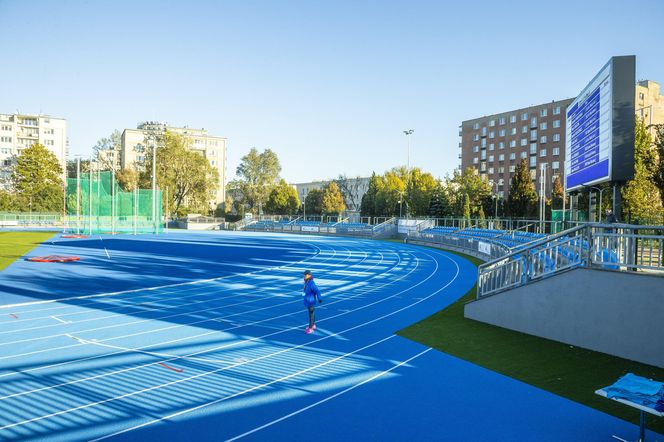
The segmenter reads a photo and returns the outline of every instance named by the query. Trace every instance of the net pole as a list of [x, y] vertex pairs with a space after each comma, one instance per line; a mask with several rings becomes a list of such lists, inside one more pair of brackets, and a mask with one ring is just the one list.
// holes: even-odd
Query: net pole
[[111, 190], [111, 233], [114, 234], [115, 232], [115, 166], [114, 164], [112, 169]]
[[155, 234], [158, 234], [156, 215], [157, 210], [156, 209], [156, 140], [153, 136], [153, 144], [152, 167], [152, 218]]
[[80, 234], [81, 230], [81, 214], [80, 205], [81, 201], [80, 194], [80, 157], [78, 157], [77, 160], [77, 202], [76, 206], [77, 224], [77, 234]]
[[101, 229], [100, 214], [100, 192], [101, 182], [100, 167], [98, 161], [96, 165], [97, 171], [97, 206], [95, 210], [96, 214], [97, 230]]
[[168, 187], [165, 188], [166, 196], [166, 220], [165, 227], [166, 233], [168, 230]]
[[137, 211], [136, 198], [137, 200], [137, 189], [134, 189], [133, 192], [133, 234], [136, 235]]
[[90, 156], [89, 163], [88, 171], [89, 187], [89, 212], [88, 210], [89, 218], [88, 222], [89, 228], [89, 235], [92, 235], [92, 159]]

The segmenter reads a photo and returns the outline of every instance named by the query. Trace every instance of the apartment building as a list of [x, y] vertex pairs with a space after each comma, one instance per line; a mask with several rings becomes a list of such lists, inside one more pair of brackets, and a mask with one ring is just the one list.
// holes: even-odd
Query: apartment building
[[[345, 202], [347, 206], [346, 211], [350, 213], [360, 211], [361, 202], [362, 198], [368, 189], [370, 178], [366, 177], [358, 177], [354, 178], [348, 178], [344, 180], [338, 181], [341, 191], [345, 198]], [[326, 181], [317, 181], [302, 183], [296, 183], [290, 185], [296, 189], [300, 201], [304, 201], [308, 193], [312, 190], [321, 190], [333, 180]]]
[[146, 135], [151, 133], [162, 134], [166, 131], [177, 133], [187, 137], [190, 149], [205, 157], [219, 174], [219, 187], [215, 199], [212, 203], [216, 205], [224, 202], [226, 197], [225, 186], [226, 182], [227, 148], [227, 138], [211, 135], [204, 129], [198, 129], [186, 127], [176, 127], [160, 122], [145, 122], [139, 124], [136, 129], [126, 129], [122, 132], [120, 156], [119, 161], [121, 168], [140, 168], [145, 160], [147, 150], [152, 146], [147, 142]]
[[511, 179], [519, 162], [524, 158], [529, 166], [531, 177], [539, 190], [541, 164], [546, 164], [546, 193], [550, 197], [553, 180], [563, 175], [566, 125], [566, 109], [575, 99], [571, 98], [504, 112], [461, 122], [459, 133], [461, 140], [459, 146], [461, 150], [459, 155], [461, 169], [473, 168], [482, 176], [494, 184], [494, 190], [501, 198], [507, 198]]
[[45, 115], [17, 114], [0, 114], [0, 178], [6, 178], [10, 172], [9, 168], [22, 151], [36, 143], [42, 144], [56, 156], [63, 170], [63, 178], [65, 177], [68, 148], [67, 129], [67, 121], [61, 118], [57, 118]]

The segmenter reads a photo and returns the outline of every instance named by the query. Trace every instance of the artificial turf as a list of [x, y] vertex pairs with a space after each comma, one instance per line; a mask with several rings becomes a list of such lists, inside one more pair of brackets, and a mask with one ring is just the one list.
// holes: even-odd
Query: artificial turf
[[53, 236], [54, 232], [12, 232], [0, 232], [0, 271], [46, 240]]
[[[594, 394], [595, 390], [610, 385], [623, 375], [629, 372], [655, 380], [664, 381], [664, 369], [553, 341], [464, 318], [464, 304], [475, 299], [476, 285], [459, 300], [437, 313], [398, 332], [399, 335], [421, 343], [475, 364], [639, 425], [639, 412], [630, 407]], [[664, 434], [664, 419], [646, 415], [648, 429]], [[457, 253], [477, 265], [482, 262], [476, 258]]]

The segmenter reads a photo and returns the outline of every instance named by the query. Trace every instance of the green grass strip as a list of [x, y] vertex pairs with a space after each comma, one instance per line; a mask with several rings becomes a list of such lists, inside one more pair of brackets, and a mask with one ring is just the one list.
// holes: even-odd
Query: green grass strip
[[[435, 314], [398, 332], [399, 335], [486, 368], [638, 425], [639, 415], [637, 410], [594, 394], [595, 390], [610, 385], [627, 372], [664, 382], [664, 369], [526, 334], [464, 318], [464, 304], [475, 299], [476, 285], [456, 302]], [[664, 418], [646, 415], [647, 428], [664, 435]], [[451, 251], [477, 265], [482, 264], [478, 258]]]
[[37, 246], [51, 237], [56, 233], [54, 232], [15, 232], [0, 232], [0, 271], [5, 268]]

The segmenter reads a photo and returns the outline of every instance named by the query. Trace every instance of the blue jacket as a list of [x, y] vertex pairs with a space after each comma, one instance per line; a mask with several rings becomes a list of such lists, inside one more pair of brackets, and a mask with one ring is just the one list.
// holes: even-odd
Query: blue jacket
[[321, 299], [320, 291], [316, 285], [312, 277], [304, 282], [304, 295], [303, 299], [305, 307], [310, 307], [315, 305], [317, 300], [322, 302], [322, 297]]

